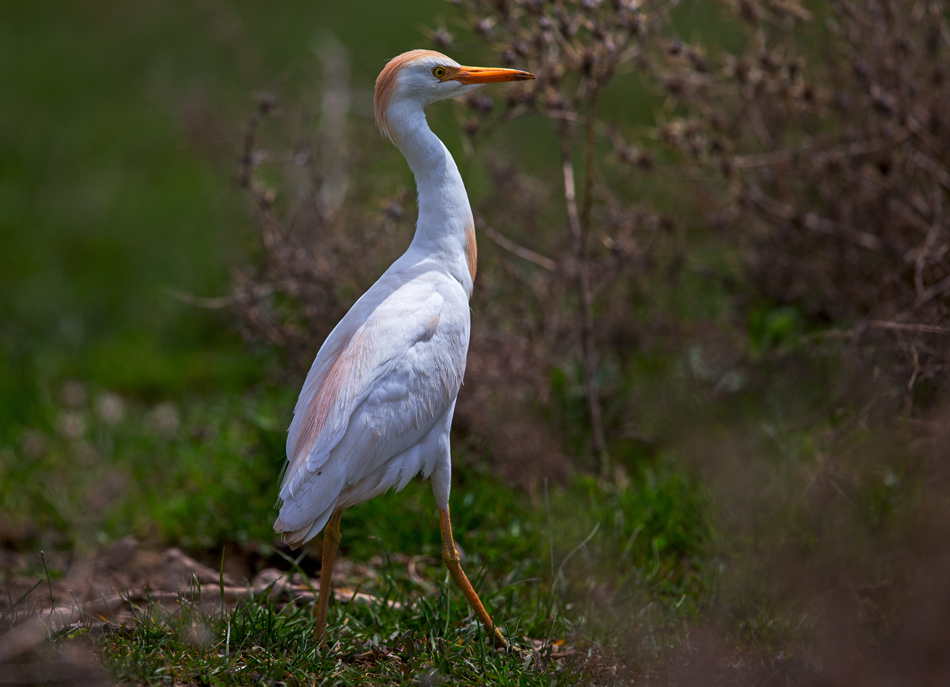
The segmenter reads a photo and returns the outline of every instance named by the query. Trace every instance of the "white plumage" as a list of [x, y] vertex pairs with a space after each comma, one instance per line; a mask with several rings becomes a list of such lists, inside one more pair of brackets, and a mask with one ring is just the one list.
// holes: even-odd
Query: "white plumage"
[[432, 475], [439, 507], [448, 504], [450, 471], [448, 433], [455, 401], [464, 373], [470, 328], [468, 299], [462, 286], [436, 261], [411, 249], [357, 302], [330, 335], [315, 360], [298, 401], [288, 437], [289, 465], [280, 494], [283, 504], [276, 527], [287, 543], [296, 546], [319, 534], [334, 509], [357, 505], [392, 488], [401, 489], [417, 474]]
[[[451, 534], [448, 506], [451, 475], [449, 433], [457, 395], [463, 379], [471, 329], [469, 303], [476, 271], [476, 249], [473, 217], [462, 179], [452, 156], [427, 125], [423, 107], [433, 102], [463, 94], [483, 83], [529, 79], [534, 76], [517, 70], [464, 67], [437, 52], [416, 50], [392, 59], [377, 79], [375, 99], [378, 126], [404, 154], [414, 174], [418, 190], [419, 217], [412, 244], [340, 321], [318, 352], [296, 405], [287, 443], [288, 465], [280, 492], [282, 504], [274, 529], [294, 548], [314, 537], [326, 526], [322, 580], [328, 582], [339, 538], [338, 524], [343, 509], [363, 502], [392, 488], [401, 490], [417, 473], [431, 478], [442, 525], [443, 556], [482, 622], [493, 629], [493, 625], [461, 569]], [[316, 632], [323, 636], [330, 585], [322, 583]], [[495, 629], [496, 642], [505, 643], [500, 633]]]

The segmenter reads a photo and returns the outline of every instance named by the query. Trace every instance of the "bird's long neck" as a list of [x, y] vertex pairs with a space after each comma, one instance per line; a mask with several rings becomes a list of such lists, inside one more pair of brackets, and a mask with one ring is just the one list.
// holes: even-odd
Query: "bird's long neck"
[[443, 143], [429, 128], [422, 108], [410, 102], [400, 106], [394, 104], [389, 116], [390, 128], [394, 142], [406, 158], [414, 174], [417, 186], [419, 212], [416, 230], [410, 249], [423, 252], [442, 263], [470, 294], [475, 276], [477, 253], [472, 212], [466, 191], [455, 161]]

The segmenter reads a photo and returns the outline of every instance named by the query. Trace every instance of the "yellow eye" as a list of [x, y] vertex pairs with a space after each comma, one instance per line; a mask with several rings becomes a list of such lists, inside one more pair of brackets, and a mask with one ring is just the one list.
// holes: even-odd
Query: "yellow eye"
[[433, 69], [433, 73], [435, 77], [440, 78], [444, 77], [446, 73], [446, 69], [442, 66], [438, 66]]

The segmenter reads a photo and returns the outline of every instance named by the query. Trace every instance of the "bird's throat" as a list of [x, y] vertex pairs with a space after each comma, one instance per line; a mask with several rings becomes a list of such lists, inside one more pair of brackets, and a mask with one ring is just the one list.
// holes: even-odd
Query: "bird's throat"
[[407, 160], [414, 174], [417, 186], [419, 214], [416, 229], [411, 248], [424, 251], [440, 261], [466, 288], [470, 293], [475, 274], [477, 254], [473, 217], [467, 193], [456, 163], [443, 143], [430, 129], [421, 108], [408, 108], [392, 108], [389, 119], [393, 140]]

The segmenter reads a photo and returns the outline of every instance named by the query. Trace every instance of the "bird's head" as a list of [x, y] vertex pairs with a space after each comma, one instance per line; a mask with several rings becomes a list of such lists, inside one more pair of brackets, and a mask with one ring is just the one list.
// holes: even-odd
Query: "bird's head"
[[392, 139], [391, 115], [399, 106], [411, 105], [414, 109], [421, 109], [433, 102], [462, 95], [487, 83], [510, 81], [530, 80], [536, 77], [527, 72], [512, 69], [471, 67], [463, 66], [445, 55], [431, 50], [414, 50], [402, 54], [389, 61], [376, 80], [375, 93], [375, 112], [377, 124], [384, 135]]

